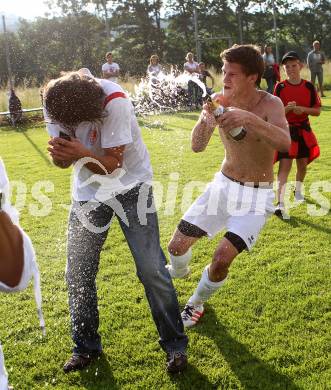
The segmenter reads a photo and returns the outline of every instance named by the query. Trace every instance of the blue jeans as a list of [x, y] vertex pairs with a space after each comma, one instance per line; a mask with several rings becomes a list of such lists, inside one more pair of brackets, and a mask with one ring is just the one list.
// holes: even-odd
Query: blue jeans
[[275, 83], [275, 81], [273, 77], [269, 78], [266, 79], [267, 85], [267, 92], [271, 94], [273, 94]]
[[[91, 354], [102, 352], [101, 340], [98, 330], [99, 322], [98, 303], [95, 279], [98, 272], [100, 253], [107, 236], [111, 219], [116, 215], [132, 254], [136, 265], [137, 274], [145, 289], [145, 293], [148, 300], [153, 318], [160, 336], [160, 344], [164, 351], [185, 351], [188, 341], [187, 336], [185, 335], [176, 294], [170, 275], [166, 267], [166, 259], [160, 246], [158, 221], [156, 212], [150, 212], [141, 217], [141, 198], [145, 199], [149, 206], [153, 203], [152, 187], [145, 185], [136, 187], [125, 194], [116, 196], [117, 204], [123, 207], [127, 221], [123, 221], [115, 212], [112, 205], [101, 203], [96, 209], [86, 207], [92, 203], [82, 202], [73, 202], [69, 220], [68, 237], [68, 253], [66, 277], [68, 289], [72, 332], [72, 337], [75, 344], [74, 353], [82, 354], [87, 353]], [[99, 232], [94, 231], [93, 227], [98, 228], [106, 227]]]
[[201, 89], [196, 83], [191, 80], [189, 80], [188, 83], [188, 102], [189, 106], [192, 106], [194, 104], [198, 104], [199, 94]]

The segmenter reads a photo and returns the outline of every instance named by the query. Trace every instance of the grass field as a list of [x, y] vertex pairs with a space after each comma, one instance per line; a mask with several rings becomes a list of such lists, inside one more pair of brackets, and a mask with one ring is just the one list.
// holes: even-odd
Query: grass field
[[[17, 390], [44, 389], [212, 389], [296, 389], [319, 390], [330, 389], [331, 378], [330, 363], [330, 243], [331, 230], [330, 212], [326, 211], [324, 216], [314, 217], [307, 215], [307, 205], [313, 205], [315, 201], [308, 195], [306, 203], [291, 210], [291, 218], [287, 223], [271, 216], [252, 253], [241, 253], [231, 268], [229, 280], [219, 293], [211, 298], [206, 307], [206, 314], [199, 325], [187, 332], [190, 339], [189, 350], [189, 368], [184, 374], [171, 378], [165, 372], [165, 356], [158, 345], [156, 332], [142, 288], [136, 277], [132, 258], [117, 222], [112, 227], [102, 253], [99, 273], [97, 277], [100, 315], [100, 330], [103, 340], [104, 354], [100, 361], [86, 371], [65, 375], [61, 367], [70, 354], [71, 344], [65, 280], [67, 206], [70, 200], [70, 171], [57, 169], [50, 164], [46, 151], [47, 136], [42, 123], [27, 128], [13, 129], [9, 127], [0, 127], [0, 155], [6, 163], [9, 176], [20, 190], [13, 198], [21, 208], [21, 224], [34, 242], [41, 270], [47, 336], [43, 339], [40, 332], [31, 288], [18, 295], [1, 295], [0, 314], [0, 336], [11, 383]], [[198, 116], [195, 112], [140, 118], [144, 138], [150, 152], [156, 180], [163, 185], [164, 191], [162, 205], [159, 211], [161, 242], [164, 250], [182, 214], [181, 207], [183, 188], [191, 180], [207, 183], [218, 168], [225, 152], [215, 132], [205, 153], [195, 154], [190, 151], [190, 132]], [[316, 179], [330, 182], [331, 162], [330, 129], [331, 113], [331, 96], [328, 92], [321, 117], [311, 120], [321, 145], [321, 157], [309, 167], [307, 178], [308, 188]], [[191, 275], [188, 279], [175, 281], [181, 307], [185, 304], [199, 280], [203, 268], [210, 260], [220, 235], [213, 240], [202, 239], [195, 247]], [[38, 181], [45, 181], [42, 191], [50, 200], [48, 209], [43, 209], [36, 194]], [[176, 180], [168, 176], [176, 171], [179, 175], [177, 196], [167, 192], [169, 183]], [[165, 213], [165, 203], [174, 201], [174, 213]], [[331, 202], [331, 193], [323, 192], [324, 196]]]

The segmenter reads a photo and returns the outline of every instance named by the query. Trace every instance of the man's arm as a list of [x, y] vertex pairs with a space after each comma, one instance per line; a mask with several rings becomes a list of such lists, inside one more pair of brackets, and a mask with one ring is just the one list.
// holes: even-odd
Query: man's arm
[[119, 74], [119, 68], [117, 68], [113, 70], [103, 70], [103, 76], [104, 78], [117, 77]]
[[309, 115], [315, 116], [319, 116], [321, 112], [321, 108], [319, 107], [310, 107], [298, 106], [294, 106], [292, 109], [293, 112], [298, 115], [305, 113]]
[[310, 70], [311, 68], [312, 56], [312, 52], [309, 52], [307, 58], [307, 65]]
[[69, 168], [72, 164], [72, 162], [67, 161], [63, 161], [57, 160], [51, 156], [52, 157], [52, 161], [54, 165], [62, 169], [64, 169]]
[[200, 152], [204, 151], [209, 142], [212, 134], [217, 124], [212, 114], [205, 109], [201, 114], [199, 119], [192, 131], [191, 136], [191, 147], [194, 152]]
[[7, 213], [3, 211], [0, 211], [0, 240], [1, 244], [0, 249], [0, 282], [11, 288], [16, 287], [20, 282], [23, 270], [24, 262], [23, 240], [22, 235], [18, 227], [14, 225]]
[[[73, 138], [70, 141], [57, 137], [48, 142], [52, 146], [48, 149], [54, 161], [59, 161], [64, 165], [68, 164], [83, 158], [87, 158], [95, 160], [95, 163], [90, 161], [85, 164], [86, 167], [94, 173], [104, 175], [112, 172], [118, 168], [122, 167], [123, 161], [123, 154], [125, 146], [124, 145], [110, 148], [104, 148], [104, 156], [97, 156], [88, 149], [77, 139]], [[98, 162], [102, 165], [101, 167]]]
[[265, 140], [265, 141], [276, 150], [282, 152], [286, 152], [289, 150], [291, 142], [288, 125], [285, 115], [285, 110], [282, 102], [278, 97], [270, 95], [269, 100], [264, 102], [265, 111], [267, 116], [266, 120], [250, 112], [236, 108], [223, 114], [217, 121], [225, 132], [229, 132], [231, 129], [242, 126], [249, 132], [255, 133]]

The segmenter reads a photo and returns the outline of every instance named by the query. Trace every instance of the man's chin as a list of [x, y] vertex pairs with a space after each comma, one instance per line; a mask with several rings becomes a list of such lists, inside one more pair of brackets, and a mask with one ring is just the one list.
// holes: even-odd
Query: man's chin
[[223, 90], [223, 94], [226, 99], [230, 99], [234, 97], [234, 90], [230, 88], [224, 88]]

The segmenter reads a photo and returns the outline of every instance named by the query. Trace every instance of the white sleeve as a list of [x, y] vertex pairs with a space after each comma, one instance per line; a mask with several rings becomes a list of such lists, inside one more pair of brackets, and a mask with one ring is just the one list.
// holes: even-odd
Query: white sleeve
[[52, 137], [59, 137], [60, 130], [61, 131], [67, 134], [66, 130], [64, 130], [62, 126], [61, 126], [55, 122], [52, 121], [48, 115], [46, 110], [44, 107], [43, 111], [44, 119], [45, 119], [46, 127], [48, 134]]
[[125, 98], [116, 98], [109, 102], [106, 107], [106, 110], [108, 114], [106, 118], [104, 118], [102, 127], [101, 128], [101, 148], [109, 148], [128, 144], [133, 142], [131, 130], [132, 105], [129, 99]]
[[102, 65], [102, 71], [107, 71], [108, 69], [107, 68], [107, 64], [106, 63]]

